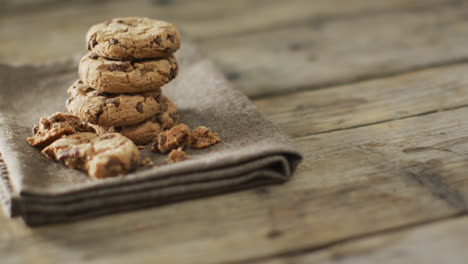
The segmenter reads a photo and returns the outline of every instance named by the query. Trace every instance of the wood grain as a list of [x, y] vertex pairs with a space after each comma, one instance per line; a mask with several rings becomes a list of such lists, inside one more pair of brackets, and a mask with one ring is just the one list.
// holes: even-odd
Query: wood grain
[[393, 232], [367, 238], [361, 240], [342, 243], [319, 252], [315, 252], [308, 254], [300, 254], [295, 256], [255, 262], [256, 263], [284, 264], [288, 263], [303, 264], [321, 263], [326, 264], [331, 263], [354, 264], [389, 263], [387, 264], [408, 263], [423, 263], [428, 264], [451, 263], [465, 263], [468, 258], [468, 217], [463, 217], [436, 223], [425, 226]]
[[257, 96], [312, 86], [350, 81], [369, 76], [391, 73], [442, 61], [450, 61], [467, 55], [464, 47], [466, 22], [462, 19], [467, 7], [457, 5], [458, 1], [428, 0], [402, 0], [380, 1], [363, 0], [343, 1], [336, 0], [246, 1], [140, 1], [130, 4], [126, 1], [80, 2], [75, 1], [69, 4], [46, 0], [44, 8], [37, 4], [28, 9], [24, 4], [13, 5], [5, 15], [0, 16], [0, 61], [10, 63], [36, 63], [85, 53], [84, 36], [89, 27], [95, 23], [117, 16], [132, 15], [155, 17], [173, 22], [182, 30], [185, 36], [194, 38], [208, 57], [212, 58], [238, 87], [251, 96]]
[[2, 217], [0, 225], [9, 231], [0, 232], [0, 253], [4, 259], [34, 260], [38, 263], [47, 263], [51, 261], [73, 263], [81, 261], [127, 263], [137, 259], [141, 262], [180, 263], [216, 263], [224, 261], [243, 261], [303, 248], [315, 247], [348, 237], [370, 233], [403, 225], [447, 217], [466, 210], [468, 185], [466, 170], [468, 151], [468, 123], [464, 117], [468, 115], [468, 108], [455, 110], [353, 129], [299, 138], [293, 140], [306, 158], [293, 180], [287, 184], [196, 200], [148, 210], [111, 216], [70, 224], [32, 229], [27, 229], [17, 220], [11, 221]]
[[350, 85], [336, 86], [328, 89], [300, 92], [282, 96], [271, 97], [254, 101], [263, 111], [279, 125], [282, 130], [292, 137], [297, 137], [330, 131], [350, 128], [363, 125], [398, 119], [421, 114], [468, 105], [468, 64], [461, 64], [452, 66], [436, 68], [385, 78]]
[[467, 16], [468, 12], [468, 2], [460, 2], [460, 5], [448, 5], [443, 7], [406, 11], [384, 13], [343, 19], [318, 21], [314, 20], [305, 23], [276, 28], [268, 31], [200, 41], [202, 50], [213, 59], [226, 75], [241, 90], [251, 96], [257, 98], [277, 94], [289, 93], [296, 90], [316, 89], [334, 85], [381, 77], [414, 70], [461, 61], [467, 61], [468, 57], [467, 40], [465, 30], [468, 26]]
[[[112, 17], [131, 15], [149, 16], [169, 20], [182, 29], [184, 36], [194, 38], [206, 55], [213, 59], [236, 86], [256, 99], [256, 104], [288, 134], [305, 158], [292, 181], [284, 185], [261, 188], [67, 224], [30, 229], [17, 219], [11, 220], [0, 214], [0, 263], [220, 263], [268, 262], [285, 263], [360, 263], [437, 261], [441, 250], [455, 262], [466, 257], [466, 218], [445, 222], [441, 220], [468, 213], [468, 126], [467, 87], [468, 55], [466, 34], [468, 5], [462, 1], [429, 0], [349, 1], [330, 0], [188, 1], [184, 0], [126, 1], [71, 1], [41, 0], [34, 2], [25, 0], [0, 3], [0, 63], [41, 63], [85, 52], [84, 35], [90, 25]], [[442, 222], [419, 228], [392, 232], [404, 226], [421, 224], [436, 220]], [[347, 240], [329, 248], [322, 247]]]

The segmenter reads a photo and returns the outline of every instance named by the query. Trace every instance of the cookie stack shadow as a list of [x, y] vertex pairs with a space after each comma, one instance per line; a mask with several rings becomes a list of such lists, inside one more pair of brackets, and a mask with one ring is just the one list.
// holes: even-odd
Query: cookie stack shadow
[[[162, 94], [161, 87], [175, 78], [178, 72], [178, 64], [173, 54], [180, 48], [180, 34], [174, 26], [166, 22], [142, 18], [117, 18], [94, 26], [88, 31], [87, 40], [89, 53], [82, 58], [79, 65], [79, 79], [68, 90], [70, 97], [66, 103], [67, 110], [92, 126], [98, 134], [117, 132], [130, 139], [137, 145], [145, 145], [150, 143], [163, 131], [169, 129], [178, 123], [179, 117], [176, 107], [171, 100]], [[129, 34], [129, 27], [135, 34]]]

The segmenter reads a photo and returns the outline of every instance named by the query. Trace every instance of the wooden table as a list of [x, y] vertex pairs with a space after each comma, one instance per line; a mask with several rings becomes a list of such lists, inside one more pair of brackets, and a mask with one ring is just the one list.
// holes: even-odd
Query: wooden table
[[115, 16], [136, 15], [165, 19], [175, 23], [186, 37], [194, 39], [204, 54], [212, 59], [232, 82], [252, 99], [292, 140], [305, 157], [294, 178], [284, 185], [266, 187], [72, 223], [31, 229], [18, 220], [0, 216], [0, 263], [359, 263], [467, 263], [468, 253], [468, 30], [468, 4], [463, 1], [429, 0], [351, 0], [288, 0], [186, 1], [182, 0], [78, 2], [42, 1], [0, 1], [0, 61], [6, 63], [39, 63], [79, 56], [85, 51], [84, 36], [90, 25]]

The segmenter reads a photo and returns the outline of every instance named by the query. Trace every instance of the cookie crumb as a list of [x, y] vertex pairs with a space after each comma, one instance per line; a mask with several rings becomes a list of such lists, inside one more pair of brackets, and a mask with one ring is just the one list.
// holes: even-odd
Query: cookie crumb
[[155, 166], [154, 162], [152, 161], [151, 160], [149, 157], [147, 157], [141, 161], [140, 165], [143, 166], [151, 167]]
[[190, 146], [193, 148], [205, 148], [215, 144], [221, 141], [221, 140], [218, 135], [218, 133], [214, 133], [208, 128], [204, 126], [199, 126], [191, 132], [191, 141]]
[[141, 150], [146, 148], [144, 147], [146, 146], [142, 146], [138, 145], [137, 148]]
[[182, 147], [178, 147], [180, 148], [174, 149], [169, 153], [168, 158], [169, 156], [169, 161], [170, 163], [174, 163], [182, 161], [186, 159], [187, 157], [186, 153], [182, 150]]
[[165, 153], [169, 151], [180, 147], [182, 148], [187, 147], [190, 143], [190, 130], [188, 126], [182, 123], [173, 127], [169, 130], [160, 133], [158, 136], [153, 142], [151, 146], [151, 151], [156, 152], [161, 151], [159, 152]]

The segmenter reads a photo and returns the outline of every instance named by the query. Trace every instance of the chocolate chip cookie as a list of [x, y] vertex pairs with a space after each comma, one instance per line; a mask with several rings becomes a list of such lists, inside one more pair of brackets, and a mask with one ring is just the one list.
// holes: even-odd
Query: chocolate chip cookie
[[103, 127], [104, 126], [90, 125], [95, 129], [98, 134], [101, 134], [117, 132], [128, 138], [138, 145], [145, 145], [151, 143], [157, 136], [157, 135], [165, 130], [169, 129], [178, 123], [179, 115], [175, 106], [167, 97], [161, 95], [160, 103], [161, 107], [161, 112], [155, 115], [150, 119], [146, 120], [139, 124], [131, 126]]
[[47, 156], [58, 161], [71, 168], [87, 171], [90, 176], [96, 178], [102, 178], [115, 176], [135, 170], [140, 161], [140, 153], [137, 147], [132, 141], [117, 133], [101, 135], [99, 136], [94, 133], [83, 132], [65, 136], [57, 140], [42, 151]]
[[68, 99], [66, 104], [68, 111], [76, 115], [82, 120], [94, 124], [107, 127], [114, 126], [127, 126], [137, 124], [153, 116], [160, 111], [160, 106], [157, 100], [160, 96], [160, 90], [158, 89], [153, 91], [136, 94], [114, 94], [104, 93], [84, 85], [82, 81], [76, 81], [68, 91], [72, 97]]
[[172, 54], [179, 49], [181, 40], [180, 34], [174, 25], [163, 21], [137, 17], [129, 17], [125, 18], [116, 18], [106, 22], [94, 25], [88, 32], [86, 37], [89, 50], [93, 51], [100, 56], [113, 59], [125, 60], [149, 58], [166, 57]]
[[33, 137], [27, 138], [27, 142], [33, 146], [41, 148], [45, 147], [63, 136], [80, 132], [94, 132], [94, 129], [74, 115], [62, 113], [56, 113], [47, 118], [45, 117], [41, 117], [39, 124], [33, 127]]
[[112, 93], [137, 93], [156, 89], [169, 82], [177, 76], [178, 66], [176, 59], [172, 56], [166, 58], [150, 59], [135, 61], [119, 61], [111, 60], [97, 56], [94, 52], [84, 56], [81, 61], [79, 67], [80, 78], [86, 85], [103, 92]]

